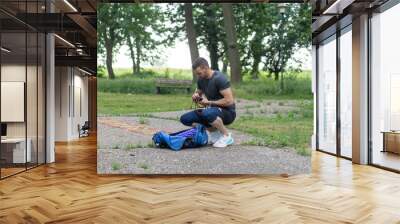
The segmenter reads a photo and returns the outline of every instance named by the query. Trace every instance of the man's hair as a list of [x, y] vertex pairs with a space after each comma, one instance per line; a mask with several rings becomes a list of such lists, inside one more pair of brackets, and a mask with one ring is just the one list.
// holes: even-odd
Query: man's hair
[[207, 60], [201, 57], [198, 58], [194, 61], [192, 65], [192, 69], [194, 70], [199, 67], [201, 66], [205, 66], [209, 68], [209, 64], [208, 64]]

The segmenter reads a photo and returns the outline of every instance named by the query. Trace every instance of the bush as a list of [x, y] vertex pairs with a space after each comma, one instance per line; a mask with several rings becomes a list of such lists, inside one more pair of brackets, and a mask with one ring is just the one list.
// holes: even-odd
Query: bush
[[[98, 91], [101, 92], [119, 93], [146, 94], [152, 94], [156, 93], [156, 87], [154, 78], [135, 78], [127, 77], [125, 78], [117, 78], [113, 80], [107, 79], [102, 78], [98, 79]], [[186, 89], [161, 88], [161, 93], [186, 93]], [[193, 84], [192, 89], [193, 91], [197, 87]]]
[[281, 80], [274, 80], [269, 78], [265, 75], [260, 75], [260, 79], [256, 80], [248, 79], [249, 78], [244, 79], [243, 83], [234, 86], [234, 90], [236, 95], [243, 98], [264, 98], [268, 96], [295, 96], [295, 98], [312, 98], [311, 85], [311, 77], [309, 73], [286, 72], [284, 75], [283, 88], [281, 90]]
[[[311, 86], [311, 77], [310, 72], [299, 72], [289, 71], [284, 74], [284, 88], [281, 90], [281, 81], [276, 81], [268, 77], [267, 73], [261, 73], [259, 80], [253, 80], [244, 77], [244, 81], [242, 83], [233, 86], [234, 93], [238, 98], [255, 99], [275, 98], [278, 96], [286, 96], [290, 98], [303, 99], [312, 99]], [[190, 79], [192, 74], [190, 70], [176, 69], [156, 69], [152, 70], [148, 69], [143, 69], [140, 74], [131, 75], [131, 70], [127, 69], [116, 69], [117, 78], [114, 80], [110, 80], [100, 77], [98, 80], [98, 90], [102, 92], [121, 93], [133, 93], [150, 94], [155, 93], [156, 89], [155, 84], [155, 79], [159, 77], [173, 79]], [[185, 93], [184, 89], [161, 88], [161, 93]], [[99, 67], [99, 71], [103, 75], [107, 74], [105, 70]], [[194, 90], [197, 85], [193, 85], [192, 89]]]
[[98, 78], [102, 78], [106, 77], [106, 68], [103, 66], [98, 66], [97, 69], [97, 76]]

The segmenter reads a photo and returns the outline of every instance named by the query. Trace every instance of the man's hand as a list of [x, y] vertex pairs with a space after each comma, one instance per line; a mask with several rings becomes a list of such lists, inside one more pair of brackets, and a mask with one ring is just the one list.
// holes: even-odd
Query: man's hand
[[208, 106], [210, 103], [211, 102], [207, 99], [205, 98], [201, 98], [203, 99], [198, 103], [204, 106]]
[[198, 102], [201, 97], [201, 95], [197, 92], [195, 92], [192, 96], [192, 100], [196, 102], [197, 100]]

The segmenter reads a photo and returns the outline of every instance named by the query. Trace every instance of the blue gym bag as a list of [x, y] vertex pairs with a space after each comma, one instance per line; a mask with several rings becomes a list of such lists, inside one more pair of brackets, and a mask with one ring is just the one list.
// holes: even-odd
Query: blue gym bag
[[173, 150], [178, 151], [184, 148], [193, 148], [200, 147], [206, 145], [208, 141], [208, 137], [205, 126], [198, 124], [196, 127], [178, 132], [169, 134], [165, 132], [161, 131], [154, 134], [152, 138], [153, 141], [156, 146], [162, 148], [168, 148]]

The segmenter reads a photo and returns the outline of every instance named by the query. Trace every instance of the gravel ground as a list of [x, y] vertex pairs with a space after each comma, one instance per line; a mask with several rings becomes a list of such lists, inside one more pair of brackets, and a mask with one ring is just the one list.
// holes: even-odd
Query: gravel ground
[[152, 140], [152, 136], [142, 134], [138, 133], [131, 133], [127, 131], [121, 130], [120, 128], [116, 128], [110, 127], [106, 125], [98, 124], [98, 130], [97, 134], [98, 138], [98, 148], [112, 149], [115, 148], [122, 148], [128, 144], [145, 145], [149, 144]]
[[192, 149], [187, 149], [176, 152], [168, 149], [150, 148], [140, 148], [128, 150], [112, 149], [114, 150], [103, 149], [99, 149], [98, 154], [98, 173], [101, 174], [286, 174], [290, 175], [310, 172], [311, 166], [310, 157], [302, 156], [289, 149], [272, 149], [265, 147], [236, 145], [225, 148], [219, 148], [207, 147]]
[[[134, 145], [147, 145], [152, 142], [152, 135], [147, 135], [142, 133], [132, 132], [119, 128], [110, 127], [106, 125], [99, 123], [98, 126], [98, 136], [99, 148], [123, 148], [129, 144]], [[145, 124], [155, 129], [158, 131], [162, 130], [168, 132], [175, 132], [189, 128], [176, 121], [164, 119], [154, 118], [144, 118]], [[235, 130], [231, 130], [233, 136], [236, 144], [241, 144], [248, 141], [252, 140], [254, 138], [252, 136], [244, 133], [239, 132]], [[140, 119], [137, 117], [115, 117], [112, 119], [119, 121], [129, 124], [133, 125], [140, 125]]]
[[[239, 145], [250, 140], [252, 136], [233, 130], [232, 131], [235, 141], [235, 145], [225, 148], [214, 148], [210, 146], [193, 149], [186, 149], [176, 152], [168, 149], [148, 148], [152, 135], [135, 129], [134, 131], [122, 128], [112, 127], [104, 123], [99, 122], [98, 127], [98, 173], [101, 174], [293, 174], [306, 173], [310, 172], [310, 157], [299, 155], [291, 149], [271, 149], [267, 147], [251, 146]], [[155, 131], [162, 130], [169, 132], [173, 132], [188, 128], [174, 120], [155, 118], [121, 117], [112, 117], [111, 120], [131, 126], [146, 125], [154, 129]], [[138, 148], [138, 144], [143, 146]]]

